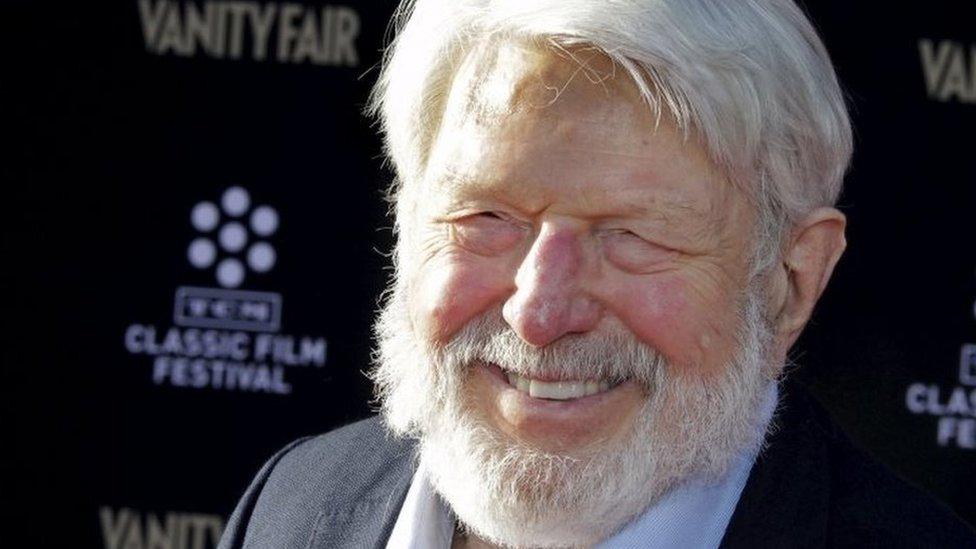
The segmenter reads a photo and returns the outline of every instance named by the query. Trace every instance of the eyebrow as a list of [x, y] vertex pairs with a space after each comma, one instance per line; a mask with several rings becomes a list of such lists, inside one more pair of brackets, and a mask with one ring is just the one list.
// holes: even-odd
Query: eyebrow
[[[609, 210], [616, 210], [611, 214], [602, 215], [598, 214], [592, 217], [661, 219], [664, 223], [671, 225], [677, 216], [693, 216], [697, 222], [710, 224], [714, 222], [709, 213], [698, 209], [686, 201], [659, 194], [651, 196], [652, 200], [658, 207], [653, 209], [649, 206], [631, 201], [608, 200]], [[487, 179], [480, 177], [473, 177], [456, 172], [447, 172], [437, 177], [432, 183], [436, 188], [451, 189], [457, 196], [466, 197], [472, 194], [484, 193], [488, 191], [504, 193], [506, 189], [514, 186], [518, 183], [499, 179]]]
[[659, 210], [653, 210], [646, 206], [640, 204], [630, 203], [624, 205], [623, 208], [624, 215], [630, 217], [649, 217], [657, 215], [668, 217], [675, 215], [689, 215], [703, 222], [710, 222], [712, 218], [706, 213], [696, 208], [684, 201], [669, 199], [662, 199], [659, 203], [661, 207]]
[[481, 190], [484, 188], [497, 188], [501, 183], [501, 181], [487, 181], [483, 178], [475, 178], [452, 171], [442, 174], [430, 183], [436, 188], [457, 190], [462, 192], [476, 190]]

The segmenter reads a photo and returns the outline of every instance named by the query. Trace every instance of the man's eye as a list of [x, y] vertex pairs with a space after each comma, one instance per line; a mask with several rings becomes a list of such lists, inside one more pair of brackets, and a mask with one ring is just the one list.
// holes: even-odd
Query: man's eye
[[624, 270], [637, 273], [652, 271], [663, 263], [673, 258], [678, 254], [675, 250], [649, 241], [628, 230], [614, 230], [605, 234], [602, 239], [604, 252], [608, 260], [615, 265]]
[[451, 234], [454, 241], [463, 248], [480, 255], [496, 255], [510, 249], [520, 240], [524, 233], [524, 228], [519, 225], [509, 218], [496, 212], [487, 211], [470, 215], [451, 222]]

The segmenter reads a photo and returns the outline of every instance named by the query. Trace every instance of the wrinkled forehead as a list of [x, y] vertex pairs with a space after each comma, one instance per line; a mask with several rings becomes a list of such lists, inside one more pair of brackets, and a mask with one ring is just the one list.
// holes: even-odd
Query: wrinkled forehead
[[550, 43], [492, 40], [478, 45], [466, 55], [453, 80], [443, 118], [465, 124], [489, 125], [509, 117], [530, 112], [539, 118], [555, 120], [569, 112], [578, 118], [582, 112], [594, 117], [606, 117], [611, 110], [626, 110], [628, 115], [648, 120], [648, 132], [654, 129], [653, 119], [635, 84], [613, 61], [596, 48], [581, 46], [569, 48]]
[[707, 152], [678, 129], [671, 115], [656, 116], [630, 75], [599, 49], [589, 46], [562, 47], [553, 42], [544, 43], [495, 40], [481, 44], [468, 53], [460, 64], [448, 92], [439, 130], [432, 149], [425, 179], [430, 186], [474, 176], [466, 172], [494, 157], [497, 165], [513, 165], [516, 156], [524, 158], [560, 157], [566, 167], [598, 155], [620, 158], [620, 167], [642, 168], [650, 183], [669, 172], [677, 187], [683, 172], [707, 171], [708, 179], [723, 182], [717, 190], [717, 197], [728, 198], [724, 175], [708, 158]]

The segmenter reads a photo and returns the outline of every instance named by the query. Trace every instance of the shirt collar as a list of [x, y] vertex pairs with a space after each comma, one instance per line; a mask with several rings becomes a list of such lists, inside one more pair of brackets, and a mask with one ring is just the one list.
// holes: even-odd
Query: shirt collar
[[455, 528], [453, 515], [437, 493], [433, 489], [427, 475], [426, 468], [421, 461], [414, 476], [386, 546], [389, 549], [450, 549]]

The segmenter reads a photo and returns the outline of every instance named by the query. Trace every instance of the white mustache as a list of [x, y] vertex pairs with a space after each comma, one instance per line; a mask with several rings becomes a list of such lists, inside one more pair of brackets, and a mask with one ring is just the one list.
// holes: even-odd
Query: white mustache
[[665, 357], [653, 347], [640, 341], [630, 333], [619, 329], [608, 332], [593, 332], [582, 334], [568, 334], [544, 347], [532, 346], [519, 337], [504, 320], [500, 311], [496, 309], [468, 322], [442, 350], [445, 362], [455, 368], [464, 369], [479, 361], [496, 364], [503, 369], [528, 377], [563, 380], [601, 380], [614, 384], [629, 380], [637, 381], [649, 389], [657, 386], [668, 369]]

